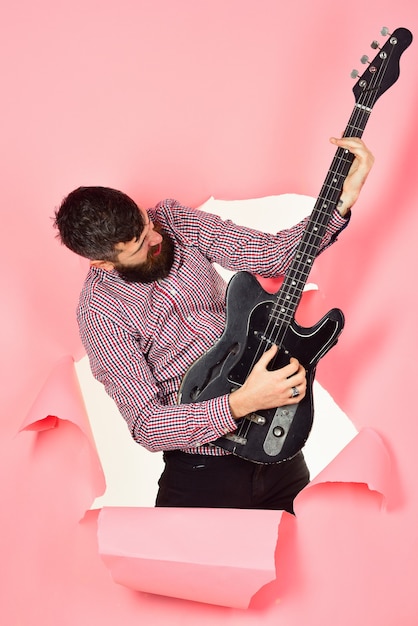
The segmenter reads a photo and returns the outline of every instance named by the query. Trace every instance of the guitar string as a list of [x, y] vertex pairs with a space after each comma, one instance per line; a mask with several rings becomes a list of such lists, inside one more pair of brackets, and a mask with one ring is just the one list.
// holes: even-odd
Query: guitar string
[[[343, 136], [354, 136], [361, 137], [370, 115], [371, 110], [377, 98], [377, 90], [382, 81], [382, 76], [387, 68], [388, 63], [383, 62], [377, 72], [371, 72], [371, 77], [369, 87], [360, 97], [354, 108]], [[296, 288], [292, 291], [296, 292], [301, 289], [300, 278], [297, 282], [298, 276], [306, 279], [310, 272], [310, 268], [318, 250], [319, 237], [317, 227], [325, 229], [330, 217], [330, 211], [326, 212], [319, 212], [319, 216], [322, 220], [313, 222], [314, 233], [309, 233], [305, 241], [301, 241], [304, 251], [299, 251], [299, 263], [296, 259], [293, 278], [296, 278]], [[323, 202], [323, 206], [329, 208], [328, 202], [335, 206], [336, 200], [331, 197], [337, 189], [332, 184], [336, 178], [342, 178], [342, 183], [346, 179], [345, 168], [349, 169], [354, 158], [353, 156], [347, 157], [346, 151], [340, 148], [335, 156], [323, 186], [328, 190], [328, 196], [319, 196]], [[274, 324], [275, 335], [269, 328], [269, 323], [264, 334], [268, 339], [269, 343], [282, 343], [276, 340], [280, 337], [284, 337], [283, 329], [288, 330], [284, 320], [281, 325]], [[271, 314], [271, 319], [283, 312], [283, 304], [279, 297]], [[304, 256], [311, 260], [310, 266], [305, 270]], [[289, 297], [294, 302], [299, 301], [299, 297], [295, 298], [295, 293]], [[290, 315], [286, 321], [290, 322], [294, 315]], [[391, 55], [387, 55], [389, 60]], [[338, 189], [339, 194], [342, 189]]]
[[[388, 65], [391, 54], [386, 59], [380, 66], [377, 72], [371, 72], [370, 85], [360, 96], [353, 110], [343, 136], [350, 136], [361, 137], [370, 115], [372, 109], [377, 99], [378, 89]], [[331, 197], [337, 189], [329, 183], [341, 177], [343, 183], [353, 160], [354, 156], [348, 157], [344, 149], [338, 148], [324, 182], [318, 201], [321, 199], [323, 207], [331, 203], [333, 211], [338, 201]], [[293, 314], [286, 324], [283, 318], [279, 324], [273, 321], [279, 307], [283, 309], [279, 296], [269, 316], [269, 320], [264, 333], [264, 338], [260, 342], [252, 361], [250, 372], [263, 353], [265, 353], [273, 343], [280, 345], [287, 331], [289, 323], [293, 318]], [[330, 212], [321, 211], [318, 206], [318, 218], [312, 223], [314, 232], [309, 234], [305, 243], [302, 236], [301, 242], [309, 252], [307, 256], [315, 259], [319, 246], [318, 240], [323, 238], [318, 233], [325, 229], [330, 218]], [[305, 282], [310, 270], [306, 271], [304, 267], [303, 259], [304, 254], [300, 253], [299, 268], [293, 272], [301, 275]], [[244, 419], [238, 430], [238, 435], [246, 437], [252, 423]], [[300, 298], [296, 292], [301, 289], [301, 285], [296, 282], [295, 293], [289, 297], [294, 305]], [[324, 188], [328, 191], [325, 197], [320, 196]]]

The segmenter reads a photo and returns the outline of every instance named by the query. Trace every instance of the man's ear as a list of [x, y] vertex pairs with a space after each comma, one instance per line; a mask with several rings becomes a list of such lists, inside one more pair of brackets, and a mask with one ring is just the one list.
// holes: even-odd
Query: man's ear
[[106, 270], [107, 271], [111, 271], [114, 269], [114, 265], [112, 262], [103, 260], [91, 260], [90, 263], [91, 266]]

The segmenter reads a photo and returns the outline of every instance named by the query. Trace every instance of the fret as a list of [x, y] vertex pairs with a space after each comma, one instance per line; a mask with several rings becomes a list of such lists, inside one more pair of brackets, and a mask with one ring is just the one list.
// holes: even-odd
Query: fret
[[363, 119], [365, 120], [356, 120], [356, 123], [348, 124], [346, 130], [344, 134], [346, 136], [355, 136], [360, 137], [363, 133], [365, 128], [366, 122], [368, 118]]
[[361, 137], [363, 132], [364, 128], [363, 126], [359, 127], [352, 125], [354, 126], [350, 126], [350, 134], [348, 134], [345, 136]]

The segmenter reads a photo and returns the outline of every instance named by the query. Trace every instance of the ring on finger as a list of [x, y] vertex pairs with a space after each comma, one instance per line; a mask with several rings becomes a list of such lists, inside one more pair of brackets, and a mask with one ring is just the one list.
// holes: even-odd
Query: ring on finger
[[298, 390], [297, 386], [293, 386], [291, 390], [291, 398], [292, 398], [296, 397], [300, 395], [300, 391]]

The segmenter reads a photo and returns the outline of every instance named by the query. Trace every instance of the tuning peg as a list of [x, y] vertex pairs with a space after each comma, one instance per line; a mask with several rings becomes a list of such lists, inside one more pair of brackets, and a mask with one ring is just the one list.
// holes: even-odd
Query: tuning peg
[[370, 63], [369, 58], [367, 55], [363, 55], [360, 60], [362, 64]]
[[359, 75], [359, 74], [358, 70], [354, 69], [355, 70], [352, 70], [351, 74], [351, 78], [356, 79]]
[[[381, 34], [384, 36], [391, 35], [388, 28], [387, 27], [383, 27], [381, 30]], [[380, 49], [380, 46], [378, 41], [374, 40], [371, 44], [371, 48], [374, 49]]]

